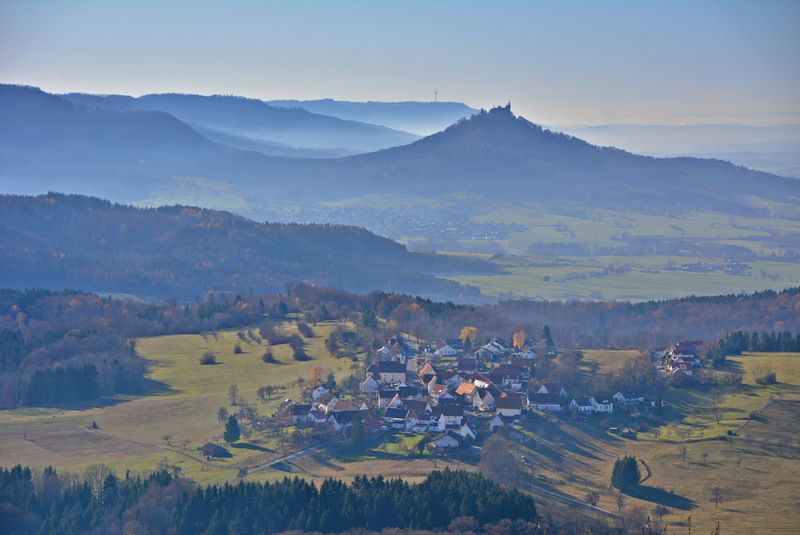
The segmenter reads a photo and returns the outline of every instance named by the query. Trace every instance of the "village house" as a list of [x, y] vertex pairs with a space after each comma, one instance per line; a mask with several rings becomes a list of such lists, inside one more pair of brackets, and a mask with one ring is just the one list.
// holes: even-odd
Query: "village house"
[[568, 395], [567, 391], [558, 383], [545, 383], [535, 392], [545, 394], [556, 394], [563, 397], [567, 397]]
[[429, 394], [434, 402], [439, 402], [443, 398], [448, 397], [452, 398], [446, 385], [437, 384], [433, 383], [434, 384], [429, 385]]
[[504, 393], [496, 399], [496, 412], [508, 418], [512, 418], [520, 416], [522, 412], [522, 399], [521, 395]]
[[500, 429], [506, 429], [508, 430], [513, 429], [513, 423], [509, 419], [505, 417], [501, 414], [497, 414], [489, 423], [489, 429], [490, 433], [493, 433]]
[[361, 418], [362, 424], [370, 418], [372, 417], [370, 411], [357, 411], [343, 411], [329, 414], [328, 422], [334, 430], [338, 432], [347, 427], [352, 427], [354, 418], [357, 416]]
[[404, 400], [422, 400], [423, 398], [422, 392], [420, 390], [417, 386], [411, 386], [402, 384], [397, 387], [399, 397]]
[[378, 408], [383, 409], [387, 408], [398, 396], [399, 392], [396, 390], [382, 390], [378, 392]]
[[646, 402], [644, 396], [639, 392], [631, 390], [625, 390], [617, 392], [613, 395], [615, 402], [619, 405], [626, 405], [640, 403]]
[[338, 398], [329, 392], [329, 393], [324, 394], [316, 401], [316, 405], [318, 409], [328, 413], [338, 401]]
[[520, 352], [514, 354], [513, 357], [522, 359], [527, 360], [534, 360], [538, 357], [537, 353], [533, 350], [528, 348]]
[[452, 357], [457, 355], [458, 351], [450, 345], [444, 342], [433, 345], [433, 349], [435, 354], [440, 357]]
[[402, 408], [388, 408], [385, 413], [384, 419], [387, 425], [396, 429], [405, 429], [406, 425], [406, 420], [409, 410]]
[[464, 382], [459, 385], [455, 392], [457, 396], [461, 396], [466, 404], [472, 405], [474, 395], [478, 387], [473, 383]]
[[452, 430], [448, 430], [432, 438], [430, 442], [431, 447], [435, 449], [455, 449], [461, 446], [462, 436]]
[[323, 395], [329, 392], [329, 389], [324, 385], [318, 385], [312, 392], [312, 400], [315, 402]]
[[542, 411], [559, 412], [561, 409], [561, 405], [565, 398], [557, 394], [528, 393], [527, 405]]
[[489, 375], [490, 379], [493, 384], [501, 385], [503, 387], [515, 389], [521, 389], [521, 384], [518, 370], [498, 367], [491, 370]]
[[374, 363], [366, 370], [367, 374], [373, 375], [377, 374], [379, 382], [383, 385], [398, 383], [406, 381], [406, 366], [402, 363], [394, 361], [379, 361]]
[[467, 421], [461, 426], [458, 432], [464, 439], [469, 438], [473, 440], [477, 440], [477, 431], [471, 422]]
[[462, 357], [457, 361], [456, 370], [463, 376], [470, 376], [474, 374], [477, 370], [477, 362], [476, 358], [472, 357]]
[[463, 423], [464, 413], [463, 406], [457, 405], [443, 405], [436, 408], [436, 409], [432, 415], [432, 419], [438, 421], [438, 430], [442, 431], [448, 427], [460, 427]]
[[326, 423], [329, 417], [328, 413], [318, 410], [313, 410], [308, 413], [307, 417], [307, 421], [314, 425], [320, 425]]
[[375, 393], [379, 391], [380, 386], [380, 382], [376, 379], [374, 375], [368, 375], [365, 380], [361, 383], [360, 387], [361, 393]]
[[299, 423], [307, 421], [309, 412], [313, 409], [311, 404], [294, 404], [289, 408], [289, 412], [292, 419], [293, 424], [297, 425]]
[[417, 372], [418, 377], [422, 383], [427, 385], [432, 379], [436, 379], [438, 376], [438, 371], [434, 365], [429, 361], [425, 361], [422, 365], [418, 367]]
[[574, 410], [580, 413], [591, 413], [594, 409], [594, 405], [591, 398], [587, 397], [576, 397], [569, 403], [569, 407]]
[[597, 395], [590, 398], [593, 406], [593, 412], [600, 413], [613, 413], [613, 397], [606, 395]]
[[403, 407], [408, 409], [417, 411], [421, 413], [424, 412], [431, 412], [432, 410], [430, 403], [424, 400], [412, 400], [408, 399], [403, 401]]
[[486, 361], [490, 360], [494, 357], [494, 353], [488, 349], [484, 348], [480, 348], [474, 352], [475, 358], [479, 360], [483, 360]]
[[448, 388], [452, 390], [456, 390], [460, 384], [467, 380], [457, 372], [447, 371], [442, 372], [440, 377], [442, 381]]
[[360, 401], [350, 400], [339, 400], [330, 408], [330, 412], [355, 411], [368, 410], [368, 406], [364, 402]]

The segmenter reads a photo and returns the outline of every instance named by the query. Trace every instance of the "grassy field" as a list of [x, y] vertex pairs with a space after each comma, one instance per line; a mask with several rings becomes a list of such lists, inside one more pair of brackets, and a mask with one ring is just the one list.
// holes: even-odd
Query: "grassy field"
[[[183, 474], [204, 483], [221, 482], [236, 474], [237, 465], [256, 455], [273, 452], [275, 445], [255, 434], [250, 442], [254, 449], [230, 448], [232, 458], [212, 461], [210, 466], [203, 465], [197, 447], [222, 434], [222, 427], [217, 420], [218, 408], [224, 407], [233, 412], [227, 393], [231, 384], [239, 385], [240, 404], [250, 403], [262, 414], [271, 414], [282, 400], [288, 397], [299, 399], [300, 389], [295, 382], [300, 377], [308, 379], [312, 367], [318, 365], [340, 377], [349, 374], [349, 361], [331, 358], [324, 346], [324, 339], [335, 324], [320, 324], [314, 328], [315, 337], [306, 340], [306, 351], [313, 358], [304, 362], [294, 362], [291, 350], [287, 345], [271, 347], [277, 362], [266, 365], [261, 358], [268, 345], [242, 344], [243, 354], [233, 354], [234, 346], [240, 342], [235, 331], [221, 332], [215, 336], [181, 335], [139, 339], [137, 349], [150, 363], [150, 390], [144, 395], [102, 400], [96, 403], [42, 408], [25, 408], [0, 412], [0, 465], [11, 466], [18, 463], [36, 468], [52, 465], [68, 471], [81, 471], [88, 465], [101, 462], [110, 466], [117, 472], [151, 470], [166, 456], [169, 464], [180, 468]], [[266, 405], [259, 403], [256, 394], [258, 387], [272, 385], [279, 388]], [[217, 365], [199, 365], [199, 358], [209, 349], [217, 355]], [[172, 448], [162, 439], [171, 434]], [[89, 429], [94, 421], [100, 429]]]
[[[668, 262], [673, 261], [687, 264], [702, 261], [706, 263], [723, 263], [723, 259], [713, 259], [694, 257], [594, 257], [590, 258], [562, 257], [556, 260], [548, 260], [526, 256], [506, 256], [476, 255], [502, 266], [506, 273], [491, 275], [461, 275], [450, 278], [461, 283], [477, 286], [486, 295], [511, 294], [522, 297], [546, 299], [596, 299], [640, 301], [644, 300], [677, 298], [689, 295], [715, 295], [783, 288], [800, 285], [800, 265], [770, 261], [749, 261], [751, 275], [734, 275], [720, 271], [704, 272], [670, 271], [664, 269]], [[611, 264], [622, 266], [629, 265], [630, 269], [613, 273], [604, 273], [602, 269]], [[768, 277], [761, 277], [762, 269]]]
[[[644, 480], [636, 496], [624, 495], [625, 507], [635, 507], [652, 516], [657, 505], [667, 507], [663, 520], [673, 526], [669, 533], [684, 533], [689, 515], [700, 532], [710, 532], [719, 520], [724, 533], [798, 533], [797, 513], [800, 496], [800, 354], [748, 354], [729, 358], [729, 370], [745, 374], [741, 387], [695, 385], [665, 392], [669, 408], [661, 424], [617, 414], [611, 417], [591, 418], [587, 424], [568, 418], [527, 411], [521, 428], [525, 438], [520, 453], [526, 457], [523, 479], [536, 485], [528, 488], [544, 509], [576, 506], [541, 489], [582, 501], [589, 490], [600, 491], [600, 508], [617, 511], [617, 493], [609, 488], [610, 476], [614, 461], [626, 454], [641, 458]], [[319, 324], [307, 345], [311, 361], [295, 363], [287, 346], [272, 347], [278, 363], [266, 364], [260, 359], [267, 345], [243, 345], [244, 353], [235, 356], [236, 332], [219, 332], [216, 336], [184, 335], [141, 339], [136, 347], [151, 361], [152, 390], [145, 395], [63, 407], [29, 408], [0, 412], [0, 465], [24, 464], [36, 468], [52, 465], [63, 471], [80, 473], [92, 464], [103, 463], [118, 473], [148, 471], [163, 465], [203, 484], [236, 481], [238, 468], [267, 465], [287, 452], [274, 436], [266, 438], [257, 433], [240, 448], [228, 448], [233, 457], [204, 463], [196, 448], [223, 433], [215, 414], [221, 405], [231, 409], [227, 394], [229, 385], [238, 384], [241, 395], [262, 414], [271, 413], [282, 398], [299, 396], [296, 378], [309, 376], [312, 365], [333, 370], [340, 378], [349, 372], [348, 361], [329, 358], [322, 341], [335, 324]], [[248, 481], [272, 481], [291, 474], [318, 481], [331, 476], [347, 480], [361, 474], [421, 480], [435, 467], [477, 471], [476, 458], [409, 458], [407, 452], [421, 439], [394, 432], [369, 444], [365, 454], [332, 458], [320, 453], [306, 455], [276, 468], [264, 468], [246, 475]], [[581, 369], [587, 386], [638, 352], [634, 351], [585, 351]], [[256, 401], [256, 388], [268, 384], [283, 388], [264, 406]], [[776, 371], [776, 385], [756, 385], [754, 371]], [[638, 429], [634, 439], [607, 433], [609, 425]], [[208, 349], [218, 354], [218, 365], [201, 366], [197, 360]], [[711, 500], [713, 487], [719, 487], [722, 497], [717, 507]], [[171, 434], [172, 447], [161, 438]]]
[[[588, 425], [575, 420], [531, 413], [525, 421], [526, 440], [521, 450], [528, 460], [527, 470], [536, 484], [583, 500], [588, 490], [600, 491], [600, 508], [617, 511], [616, 492], [610, 488], [610, 476], [614, 461], [625, 455], [634, 455], [643, 462], [640, 467], [645, 478], [636, 496], [624, 495], [625, 507], [635, 506], [655, 519], [654, 507], [661, 505], [668, 508], [663, 520], [672, 526], [668, 533], [686, 533], [689, 515], [697, 532], [711, 532], [719, 520], [723, 533], [800, 533], [797, 512], [800, 505], [800, 391], [800, 354], [747, 354], [731, 358], [731, 369], [746, 373], [741, 387], [695, 386], [668, 390], [664, 398], [670, 405], [663, 425], [654, 426], [649, 422], [621, 416], [590, 418]], [[598, 373], [614, 368], [628, 356], [622, 353], [585, 351], [584, 362], [598, 362]], [[761, 371], [768, 368], [776, 372], [778, 383], [774, 385], [757, 385], [753, 373], [757, 363]], [[646, 429], [631, 439], [607, 433], [609, 425], [636, 428], [643, 424]], [[717, 506], [712, 500], [713, 487], [719, 487], [722, 499]], [[715, 406], [721, 409], [721, 417], [718, 423], [711, 411]], [[685, 461], [680, 449], [686, 447]]]

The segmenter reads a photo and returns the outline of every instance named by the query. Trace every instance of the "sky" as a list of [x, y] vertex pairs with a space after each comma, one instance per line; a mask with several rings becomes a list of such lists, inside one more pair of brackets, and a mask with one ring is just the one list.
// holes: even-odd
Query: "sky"
[[551, 125], [740, 123], [754, 125], [800, 123], [800, 1], [531, 1], [371, 1], [349, 2], [325, 1], [78, 1], [0, 0], [0, 82], [37, 86], [50, 93], [75, 92], [134, 95], [164, 92], [237, 95], [266, 100], [329, 98], [356, 101], [433, 101], [435, 91], [440, 101], [461, 101], [477, 109], [510, 103], [514, 112], [532, 121]]

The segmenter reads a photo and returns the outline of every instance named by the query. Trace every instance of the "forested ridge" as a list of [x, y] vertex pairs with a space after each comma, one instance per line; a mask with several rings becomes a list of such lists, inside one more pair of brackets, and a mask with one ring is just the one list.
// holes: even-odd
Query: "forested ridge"
[[407, 251], [404, 246], [358, 227], [259, 223], [226, 212], [181, 206], [141, 209], [88, 197], [53, 193], [35, 197], [0, 195], [0, 262], [5, 267], [0, 277], [0, 285], [20, 287], [35, 286], [117, 292], [168, 299], [174, 297], [190, 300], [211, 291], [238, 291], [279, 292], [287, 280], [300, 280], [362, 292], [378, 289], [410, 292], [440, 298], [479, 297], [479, 291], [429, 275], [436, 272], [492, 272], [498, 269], [488, 262]]
[[386, 320], [385, 333], [361, 325], [359, 337], [367, 351], [395, 330], [435, 340], [453, 337], [466, 325], [477, 327], [480, 340], [497, 335], [511, 339], [517, 331], [538, 335], [547, 324], [558, 348], [662, 348], [681, 339], [698, 339], [723, 346], [728, 355], [740, 351], [795, 351], [800, 329], [800, 288], [740, 295], [680, 299], [633, 304], [616, 302], [604, 303], [525, 301], [506, 301], [490, 306], [463, 305], [385, 292], [356, 294], [337, 289], [295, 282], [285, 285], [288, 295], [243, 292], [232, 296], [206, 295], [206, 300], [184, 305], [175, 300], [164, 303], [148, 303], [73, 291], [55, 292], [47, 290], [0, 290], [0, 409], [23, 404], [63, 403], [119, 393], [140, 391], [145, 384], [146, 363], [135, 353], [135, 338], [167, 334], [211, 332], [215, 330], [258, 326], [265, 321], [279, 321], [289, 312], [306, 312], [315, 320], [346, 318], [361, 323], [361, 315], [368, 312]]
[[0, 469], [0, 533], [55, 535], [99, 533], [171, 533], [183, 535], [234, 533], [238, 535], [276, 533], [292, 530], [337, 533], [355, 528], [378, 531], [388, 527], [421, 530], [439, 530], [452, 526], [487, 526], [507, 519], [514, 533], [534, 533], [537, 512], [533, 499], [517, 490], [507, 490], [479, 475], [456, 471], [433, 471], [419, 484], [410, 484], [400, 479], [357, 477], [349, 484], [330, 478], [318, 486], [299, 478], [279, 480], [273, 483], [240, 483], [233, 485], [199, 487], [162, 469], [146, 476], [120, 478], [110, 473], [82, 480], [63, 476], [51, 467], [35, 474], [29, 468]]

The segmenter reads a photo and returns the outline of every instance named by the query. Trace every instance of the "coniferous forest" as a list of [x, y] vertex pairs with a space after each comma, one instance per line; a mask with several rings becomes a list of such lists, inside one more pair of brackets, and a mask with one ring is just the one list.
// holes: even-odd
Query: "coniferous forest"
[[418, 530], [480, 528], [503, 522], [515, 533], [536, 533], [537, 512], [533, 499], [516, 490], [509, 491], [479, 475], [446, 470], [431, 472], [422, 483], [410, 484], [400, 479], [358, 477], [350, 484], [328, 479], [318, 486], [298, 478], [281, 480], [274, 483], [240, 483], [233, 485], [199, 487], [162, 469], [144, 477], [117, 477], [112, 474], [93, 480], [80, 481], [63, 476], [50, 467], [35, 475], [30, 469], [17, 466], [10, 469], [0, 469], [0, 533], [55, 535], [99, 533], [107, 534], [128, 533], [223, 534], [259, 534], [298, 531], [337, 533], [358, 528], [374, 533], [388, 527]]

